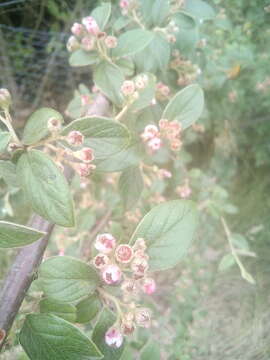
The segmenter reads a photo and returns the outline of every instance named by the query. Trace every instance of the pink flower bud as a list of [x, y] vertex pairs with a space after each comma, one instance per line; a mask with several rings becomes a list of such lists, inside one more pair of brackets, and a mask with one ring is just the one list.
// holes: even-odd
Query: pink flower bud
[[82, 133], [78, 131], [72, 130], [74, 131], [69, 132], [69, 133], [66, 138], [66, 140], [70, 145], [75, 146], [80, 146], [82, 145], [84, 141], [84, 137]]
[[150, 149], [154, 151], [155, 151], [159, 150], [162, 144], [162, 142], [160, 138], [156, 137], [152, 138], [154, 139], [149, 140], [148, 144], [147, 144]]
[[95, 243], [95, 248], [99, 251], [106, 254], [110, 253], [115, 247], [116, 245], [116, 240], [112, 235], [108, 233], [104, 233], [97, 236]]
[[86, 163], [80, 163], [82, 164], [77, 164], [75, 165], [75, 169], [80, 176], [82, 177], [86, 177], [90, 175], [92, 170], [93, 170], [97, 167], [95, 165]]
[[122, 263], [126, 263], [130, 262], [133, 256], [133, 250], [130, 245], [125, 244], [121, 244], [116, 248], [115, 255], [117, 261]]
[[119, 283], [121, 281], [122, 275], [121, 269], [116, 265], [112, 264], [111, 265], [107, 265], [101, 270], [102, 272], [102, 278], [106, 284], [110, 285], [114, 285]]
[[126, 96], [131, 95], [134, 93], [135, 89], [135, 85], [133, 81], [131, 80], [128, 80], [124, 81], [121, 87], [121, 89], [122, 93]]
[[135, 85], [137, 89], [143, 89], [147, 86], [148, 80], [148, 76], [144, 74], [143, 75], [139, 75], [135, 80]]
[[82, 22], [83, 24], [86, 28], [89, 33], [95, 36], [97, 36], [99, 34], [100, 30], [98, 25], [96, 21], [93, 17], [89, 16], [84, 18], [83, 18]]
[[93, 50], [93, 49], [95, 45], [95, 39], [92, 37], [87, 36], [83, 37], [81, 41], [81, 45], [82, 49], [86, 51], [89, 51]]
[[160, 119], [159, 123], [159, 127], [162, 129], [166, 129], [168, 127], [169, 121], [166, 119]]
[[93, 263], [96, 268], [100, 269], [109, 264], [110, 260], [109, 260], [108, 256], [102, 253], [98, 253], [100, 254], [97, 254], [93, 260]]
[[54, 117], [50, 118], [49, 119], [47, 123], [48, 130], [53, 133], [54, 133], [58, 132], [61, 128], [61, 120], [57, 118], [52, 118]]
[[107, 36], [104, 41], [105, 44], [107, 48], [112, 49], [110, 48], [114, 48], [116, 47], [118, 42], [117, 43], [117, 38], [113, 36]]
[[71, 32], [76, 36], [81, 36], [83, 34], [84, 30], [84, 28], [82, 24], [78, 23], [75, 22], [72, 26], [71, 28]]
[[141, 136], [144, 141], [147, 141], [154, 138], [155, 137], [159, 134], [159, 130], [158, 130], [157, 126], [153, 125], [147, 125], [144, 130], [144, 131], [141, 135]]
[[78, 41], [75, 36], [71, 36], [68, 40], [66, 46], [67, 50], [70, 52], [72, 52], [78, 49], [79, 49], [80, 45]]
[[154, 279], [150, 278], [145, 278], [143, 281], [142, 288], [144, 293], [148, 294], [149, 295], [153, 294], [156, 290], [156, 284]]
[[179, 151], [181, 149], [182, 145], [182, 144], [181, 140], [177, 139], [173, 139], [171, 142], [170, 147], [171, 145], [171, 150], [175, 151]]
[[142, 238], [138, 238], [135, 242], [134, 247], [133, 245], [133, 250], [135, 251], [140, 250], [145, 251], [146, 249], [146, 244], [144, 239]]
[[81, 95], [81, 102], [82, 106], [86, 106], [90, 104], [91, 104], [92, 100], [91, 101], [91, 96], [89, 95]]
[[76, 157], [86, 163], [89, 163], [94, 160], [94, 158], [93, 149], [86, 147], [80, 150], [75, 152], [74, 155]]
[[119, 2], [119, 6], [123, 9], [130, 7], [129, 6], [129, 0], [122, 0]]
[[172, 177], [172, 173], [169, 171], [165, 169], [160, 169], [158, 173], [159, 173], [159, 175], [162, 179], [165, 178], [170, 178]]
[[142, 257], [135, 257], [131, 265], [131, 268], [132, 270], [135, 274], [140, 276], [145, 274], [149, 267], [148, 263], [146, 259]]
[[146, 328], [149, 328], [151, 324], [151, 313], [150, 309], [146, 308], [138, 308], [135, 313], [135, 319], [138, 326]]
[[106, 332], [105, 337], [105, 341], [108, 346], [115, 348], [120, 348], [123, 342], [123, 336], [121, 332], [115, 327], [112, 327]]

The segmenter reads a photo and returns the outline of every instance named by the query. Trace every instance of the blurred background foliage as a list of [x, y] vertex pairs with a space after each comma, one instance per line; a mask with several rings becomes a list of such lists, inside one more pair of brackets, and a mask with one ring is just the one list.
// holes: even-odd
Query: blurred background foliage
[[[194, 34], [182, 41], [189, 59], [200, 66], [202, 73], [200, 80], [206, 94], [206, 110], [200, 122], [205, 128], [204, 132], [188, 132], [186, 138], [187, 145], [183, 155], [188, 165], [194, 198], [202, 202], [210, 198], [213, 205], [211, 215], [215, 215], [219, 207], [225, 212], [232, 232], [239, 233], [257, 258], [245, 258], [245, 264], [256, 280], [256, 285], [250, 285], [242, 279], [236, 266], [232, 266], [225, 272], [216, 272], [222, 257], [229, 252], [221, 224], [207, 214], [202, 215], [197, 240], [188, 258], [176, 270], [160, 275], [157, 310], [161, 315], [153, 329], [156, 339], [164, 344], [165, 353], [170, 355], [169, 360], [213, 359], [243, 360], [270, 359], [269, 334], [269, 306], [270, 302], [269, 281], [270, 257], [270, 176], [270, 66], [270, 4], [263, 0], [213, 0], [210, 4], [215, 12], [200, 25], [200, 33], [194, 30]], [[22, 128], [29, 113], [41, 105], [49, 105], [63, 112], [77, 84], [83, 82], [89, 86], [91, 77], [86, 69], [74, 70], [69, 67], [65, 46], [71, 24], [89, 13], [97, 1], [77, 0], [18, 0], [13, 1], [1, 0], [0, 5], [0, 86], [10, 88], [15, 98], [14, 111], [18, 127]], [[15, 190], [8, 192], [6, 183], [1, 180], [0, 197], [0, 218], [26, 222], [29, 213], [25, 207], [21, 193]], [[0, 282], [14, 255], [13, 250], [0, 253]], [[19, 347], [2, 355], [1, 359], [26, 359]], [[81, 221], [80, 226], [87, 232], [93, 225], [98, 212], [93, 212], [91, 220]], [[135, 349], [144, 344], [147, 334], [141, 333], [132, 345]], [[99, 196], [117, 202], [114, 188]], [[111, 228], [122, 233], [121, 224], [112, 221]], [[200, 0], [191, 1], [199, 6]], [[74, 245], [68, 251], [72, 254]]]

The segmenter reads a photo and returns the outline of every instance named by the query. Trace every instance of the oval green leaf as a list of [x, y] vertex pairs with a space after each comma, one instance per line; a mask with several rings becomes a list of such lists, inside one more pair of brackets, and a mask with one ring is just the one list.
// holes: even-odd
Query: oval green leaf
[[39, 308], [41, 313], [49, 313], [64, 319], [64, 320], [72, 322], [75, 322], [76, 318], [76, 308], [74, 305], [57, 301], [54, 299], [48, 298], [44, 298], [46, 299], [42, 299], [39, 303]]
[[67, 181], [61, 171], [48, 155], [38, 150], [30, 150], [19, 158], [17, 165], [17, 174], [27, 199], [36, 213], [48, 220], [59, 225], [69, 227], [74, 226], [74, 215], [73, 202]]
[[73, 303], [81, 300], [94, 292], [99, 283], [99, 276], [93, 268], [78, 259], [66, 256], [56, 256], [58, 257], [53, 257], [45, 261], [40, 267], [39, 274], [43, 290], [46, 296], [52, 299], [66, 303], [67, 302]]
[[102, 304], [100, 299], [95, 292], [94, 294], [81, 301], [76, 305], [77, 311], [77, 315], [76, 322], [81, 323], [87, 323], [91, 321], [98, 313], [101, 309], [102, 308]]
[[121, 174], [121, 175], [119, 179], [119, 190], [122, 200], [123, 201], [125, 210], [128, 210], [132, 208], [139, 200], [144, 187], [144, 183], [140, 168], [138, 167], [131, 167], [127, 169]]
[[92, 11], [91, 15], [96, 21], [98, 25], [101, 30], [104, 30], [107, 24], [110, 17], [111, 11], [111, 3], [107, 2], [109, 3], [104, 3], [101, 5], [97, 7]]
[[85, 144], [89, 146], [94, 150], [94, 154], [96, 159], [105, 159], [119, 152], [123, 149], [128, 145], [130, 139], [130, 135], [128, 129], [123, 125], [117, 122], [107, 118], [103, 117], [94, 116], [92, 117], [85, 117], [74, 121], [69, 124], [62, 132], [63, 135], [67, 135], [70, 131], [75, 130], [80, 131], [87, 139]]
[[193, 84], [186, 87], [177, 93], [170, 101], [167, 105], [162, 115], [162, 119], [167, 119], [170, 121], [177, 121], [181, 123], [183, 129], [187, 128], [195, 122], [201, 115], [203, 110], [204, 104], [204, 98], [203, 91], [198, 84]]
[[70, 55], [69, 62], [70, 66], [74, 67], [87, 66], [92, 65], [98, 63], [99, 59], [99, 57], [97, 53], [95, 52], [87, 52], [81, 49], [79, 49], [75, 51]]
[[54, 118], [59, 119], [63, 123], [63, 118], [61, 114], [55, 110], [50, 108], [41, 108], [33, 113], [29, 118], [26, 123], [23, 134], [23, 143], [27, 145], [31, 145], [50, 135], [47, 125], [49, 119]]
[[27, 316], [19, 336], [19, 340], [23, 348], [31, 360], [90, 360], [102, 358], [102, 354], [94, 343], [76, 327], [63, 319], [62, 319], [50, 314], [31, 314]]
[[5, 131], [1, 131], [0, 134], [0, 153], [2, 153], [6, 150], [7, 146], [9, 143], [11, 139], [11, 137], [10, 133]]
[[173, 200], [159, 205], [150, 210], [141, 221], [135, 231], [131, 239], [131, 245], [135, 242], [137, 238], [144, 238], [147, 245], [147, 252], [150, 258], [150, 270], [154, 271], [168, 269], [174, 267], [186, 254], [192, 242], [193, 237], [197, 222], [197, 210], [195, 205], [192, 201], [186, 200]]
[[4, 221], [0, 221], [0, 248], [8, 248], [21, 247], [32, 243], [36, 241], [46, 234], [29, 227]]
[[126, 32], [119, 37], [118, 40], [118, 44], [116, 48], [112, 50], [112, 55], [115, 57], [123, 57], [127, 56], [132, 55], [141, 51], [151, 42], [154, 36], [153, 32], [141, 29], [134, 29], [136, 30], [131, 30]]

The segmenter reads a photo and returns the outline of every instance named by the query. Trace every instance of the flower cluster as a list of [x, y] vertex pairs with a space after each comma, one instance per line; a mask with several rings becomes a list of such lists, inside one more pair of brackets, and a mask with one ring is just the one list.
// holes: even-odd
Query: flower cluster
[[[122, 298], [121, 303], [116, 297], [113, 301], [117, 303], [116, 307], [117, 311], [122, 306], [127, 310], [118, 312], [118, 321], [105, 333], [105, 341], [109, 346], [120, 347], [122, 344], [124, 336], [132, 334], [137, 326], [148, 328], [151, 323], [151, 313], [149, 309], [137, 306], [135, 302], [141, 292], [145, 294], [150, 295], [154, 293], [156, 289], [156, 285], [155, 280], [148, 276], [149, 265], [148, 262], [149, 258], [146, 252], [146, 245], [144, 239], [138, 238], [133, 246], [126, 244], [121, 244], [117, 245], [116, 239], [109, 233], [97, 235], [95, 243], [95, 247], [99, 252], [93, 260], [93, 264], [100, 272], [101, 278], [106, 285], [120, 286]], [[101, 291], [101, 294], [106, 301], [106, 292]], [[108, 301], [113, 297], [109, 294]]]
[[170, 90], [169, 86], [166, 85], [162, 82], [158, 82], [156, 86], [156, 95], [157, 99], [162, 101], [167, 100], [170, 94]]
[[144, 130], [144, 131], [141, 135], [141, 137], [151, 151], [157, 151], [162, 145], [165, 140], [169, 143], [171, 150], [176, 151], [181, 150], [182, 143], [180, 139], [181, 129], [181, 124], [176, 121], [169, 121], [166, 119], [161, 119], [159, 122], [159, 128], [155, 125], [147, 125]]
[[121, 87], [121, 91], [124, 96], [127, 97], [128, 101], [132, 103], [134, 101], [139, 97], [139, 92], [143, 90], [147, 85], [149, 80], [147, 75], [145, 74], [140, 74], [133, 80], [125, 80], [122, 85]]
[[187, 179], [185, 179], [184, 184], [180, 186], [179, 185], [176, 189], [176, 193], [182, 198], [187, 198], [191, 195], [192, 191], [191, 187], [190, 189], [189, 180]]
[[102, 31], [100, 29], [96, 21], [91, 15], [87, 17], [83, 18], [81, 23], [74, 23], [71, 28], [72, 36], [68, 39], [67, 46], [68, 51], [72, 52], [77, 50], [82, 49], [88, 52], [91, 51], [96, 50], [102, 53], [107, 51], [105, 49], [111, 49], [117, 47], [117, 38], [113, 36], [109, 35]]
[[177, 81], [178, 85], [183, 86], [189, 85], [191, 83], [195, 81], [197, 77], [201, 74], [201, 69], [195, 64], [194, 64], [189, 60], [184, 60], [181, 56], [179, 51], [174, 49], [173, 53], [174, 59], [171, 61], [170, 66], [171, 69], [175, 70], [178, 76], [178, 80]]

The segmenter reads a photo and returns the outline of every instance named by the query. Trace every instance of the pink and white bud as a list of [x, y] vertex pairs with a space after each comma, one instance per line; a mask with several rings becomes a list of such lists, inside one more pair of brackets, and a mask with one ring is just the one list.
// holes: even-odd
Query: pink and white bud
[[147, 141], [156, 137], [159, 133], [159, 129], [154, 125], [147, 125], [144, 130], [145, 131], [141, 134], [141, 138], [145, 141]]
[[119, 3], [120, 8], [125, 9], [127, 9], [129, 6], [129, 0], [121, 0]]
[[90, 51], [94, 49], [95, 44], [95, 40], [94, 38], [89, 36], [84, 36], [86, 37], [83, 37], [81, 41], [81, 45], [82, 49], [86, 51]]
[[94, 158], [93, 149], [86, 147], [82, 149], [73, 153], [75, 157], [81, 160], [86, 163], [89, 163], [94, 160]]
[[108, 265], [106, 265], [101, 271], [102, 278], [105, 283], [109, 285], [113, 285], [117, 284], [121, 281], [122, 277], [122, 272], [120, 268], [116, 265], [112, 264]]
[[154, 279], [150, 278], [145, 278], [143, 281], [142, 287], [143, 291], [145, 294], [149, 295], [153, 294], [156, 290], [156, 283]]
[[181, 149], [182, 145], [182, 144], [181, 140], [177, 139], [173, 139], [171, 142], [170, 146], [171, 148], [171, 150], [175, 151], [179, 151]]
[[84, 94], [86, 95], [81, 95], [81, 102], [82, 106], [86, 106], [90, 104], [91, 104], [92, 100], [90, 95]]
[[115, 251], [115, 257], [118, 262], [125, 263], [129, 263], [131, 260], [133, 256], [133, 251], [132, 247], [127, 244], [122, 244], [118, 246]]
[[73, 34], [74, 35], [79, 37], [80, 36], [84, 33], [84, 28], [82, 24], [76, 22], [72, 25], [71, 30], [71, 31]]
[[79, 49], [80, 45], [80, 44], [75, 36], [71, 36], [71, 38], [70, 36], [67, 42], [66, 47], [69, 52], [72, 52], [78, 49]]
[[138, 308], [135, 313], [135, 316], [136, 324], [141, 327], [148, 328], [150, 327], [151, 323], [151, 313], [150, 309], [146, 308]]
[[92, 171], [93, 170], [97, 167], [96, 166], [92, 164], [84, 163], [79, 163], [81, 164], [76, 164], [75, 167], [76, 172], [82, 177], [86, 177], [90, 175]]
[[154, 139], [149, 140], [149, 142], [147, 144], [150, 149], [154, 151], [155, 151], [159, 150], [162, 144], [162, 142], [160, 138], [156, 137], [152, 138]]
[[127, 80], [125, 81], [124, 81], [121, 87], [121, 92], [126, 96], [132, 95], [134, 93], [135, 89], [135, 85], [133, 81], [131, 80]]
[[135, 257], [132, 263], [131, 264], [131, 268], [135, 275], [143, 276], [148, 269], [149, 268], [148, 261], [143, 257]]
[[111, 49], [116, 47], [118, 42], [116, 37], [112, 36], [107, 36], [104, 41], [105, 44], [107, 48]]
[[112, 327], [106, 332], [105, 337], [105, 341], [108, 346], [115, 348], [120, 348], [123, 342], [123, 336], [121, 332], [115, 327]]
[[135, 85], [137, 89], [143, 89], [147, 86], [148, 80], [148, 76], [144, 74], [143, 75], [139, 75], [135, 80]]
[[169, 121], [166, 119], [160, 119], [159, 122], [159, 127], [162, 129], [166, 129], [168, 127]]
[[48, 130], [52, 133], [57, 133], [61, 128], [61, 120], [57, 118], [52, 117], [51, 119], [50, 117], [47, 123], [47, 126]]
[[83, 18], [82, 22], [88, 32], [93, 35], [96, 36], [99, 34], [100, 30], [98, 25], [96, 21], [93, 17], [89, 16], [84, 18]]
[[108, 233], [104, 233], [97, 236], [95, 243], [95, 248], [99, 251], [106, 254], [110, 253], [115, 247], [116, 245], [116, 240], [112, 235]]
[[172, 173], [166, 169], [159, 169], [158, 173], [161, 179], [167, 178], [171, 178], [172, 177]]
[[176, 191], [182, 199], [183, 197], [184, 199], [189, 197], [192, 193], [192, 191], [188, 183], [185, 184], [185, 185], [177, 187]]
[[101, 269], [107, 265], [109, 264], [110, 260], [107, 255], [103, 254], [104, 253], [101, 253], [97, 254], [93, 260], [93, 263], [96, 268]]
[[67, 141], [69, 145], [76, 146], [80, 146], [82, 145], [84, 141], [84, 137], [82, 133], [78, 131], [74, 130], [70, 132], [69, 133], [66, 137], [66, 141]]
[[8, 108], [10, 106], [11, 102], [11, 96], [10, 92], [6, 89], [5, 88], [1, 88], [0, 91], [0, 108]]

